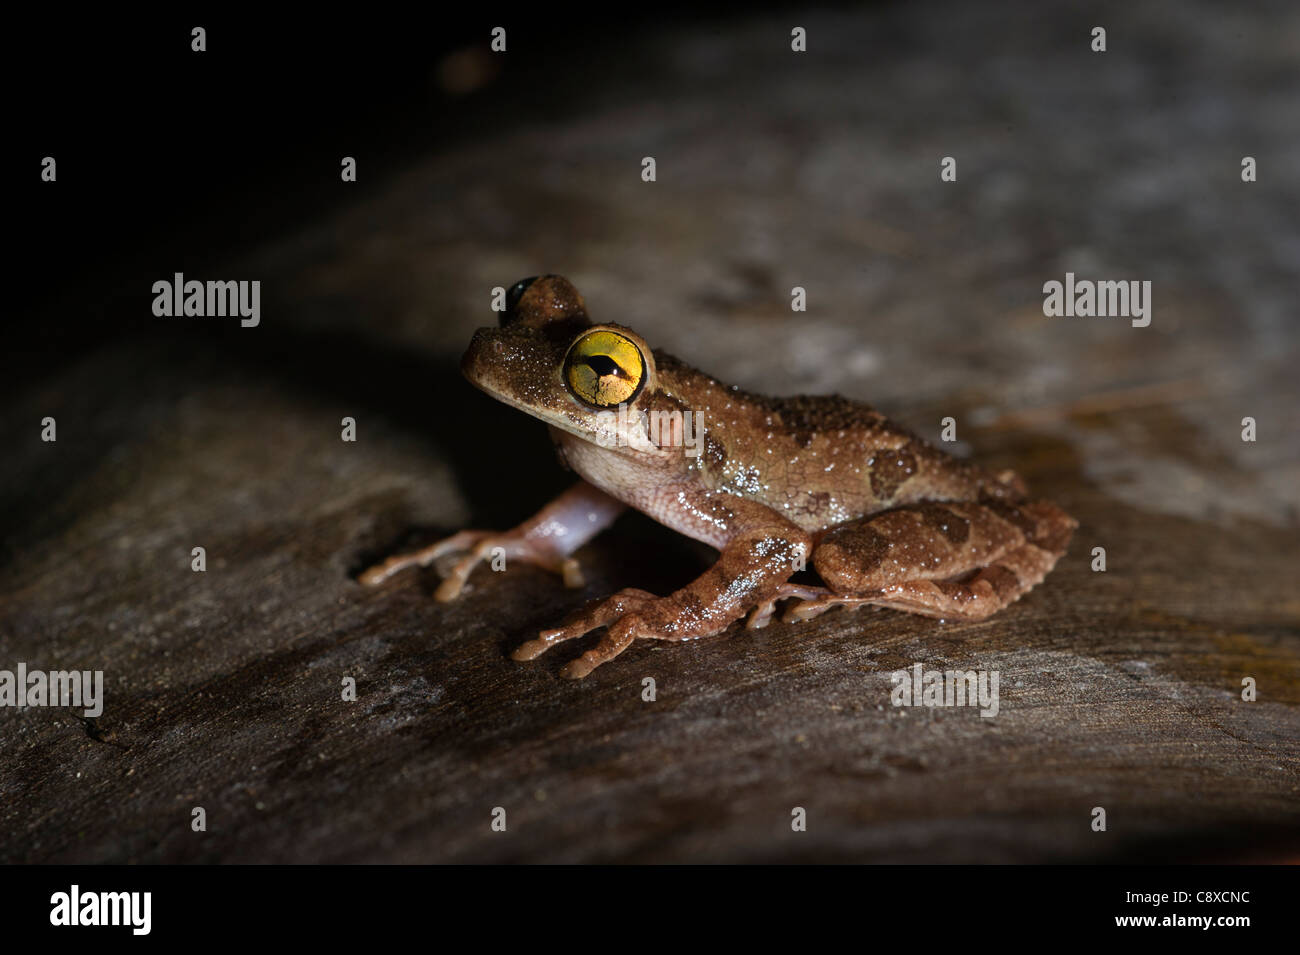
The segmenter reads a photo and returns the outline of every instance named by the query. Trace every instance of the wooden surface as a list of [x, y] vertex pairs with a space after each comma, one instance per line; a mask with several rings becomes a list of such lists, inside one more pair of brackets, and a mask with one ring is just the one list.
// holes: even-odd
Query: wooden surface
[[[262, 278], [265, 316], [258, 329], [145, 319], [6, 398], [0, 428], [4, 552], [0, 575], [0, 666], [103, 669], [108, 701], [98, 720], [55, 710], [0, 711], [0, 860], [33, 862], [600, 861], [1049, 861], [1294, 859], [1300, 850], [1300, 560], [1300, 387], [1296, 380], [1297, 10], [1282, 3], [1255, 17], [1202, 4], [1104, 7], [1111, 51], [1088, 51], [1091, 16], [1047, 22], [1026, 7], [997, 13], [913, 5], [801, 17], [814, 52], [787, 54], [789, 16], [653, 28], [588, 51], [582, 74], [514, 74], [501, 80], [501, 122], [425, 157], [344, 207], [249, 248], [221, 274]], [[517, 665], [507, 652], [587, 599], [630, 585], [665, 592], [705, 569], [711, 552], [633, 515], [580, 552], [589, 585], [574, 593], [534, 568], [477, 573], [459, 603], [435, 604], [433, 569], [366, 592], [352, 578], [373, 558], [466, 526], [510, 527], [567, 484], [539, 424], [472, 391], [455, 367], [474, 327], [490, 322], [488, 290], [545, 270], [571, 277], [597, 319], [615, 320], [721, 378], [767, 393], [839, 392], [873, 403], [934, 441], [944, 415], [958, 420], [959, 452], [1019, 473], [1082, 522], [1069, 553], [1043, 586], [988, 622], [951, 625], [892, 612], [845, 613], [677, 646], [638, 645], [579, 684], [556, 676], [574, 649]], [[1153, 323], [1043, 317], [1041, 286], [1067, 273], [1154, 282]], [[1001, 673], [1001, 712], [891, 707], [889, 673], [914, 665]], [[508, 112], [510, 91], [543, 83], [555, 94], [549, 110]], [[1239, 181], [1240, 156], [1259, 157], [1259, 182]], [[791, 286], [808, 288], [809, 312], [789, 313]], [[958, 182], [939, 183], [939, 158], [958, 158]], [[58, 443], [40, 443], [37, 421], [57, 417]], [[658, 157], [659, 182], [639, 180], [643, 155]], [[356, 417], [358, 441], [340, 441], [342, 416]], [[1258, 441], [1241, 441], [1242, 417], [1258, 420]], [[190, 571], [190, 548], [202, 545], [208, 570]], [[791, 832], [792, 808], [807, 809], [807, 832]], [[1243, 677], [1257, 680], [1258, 701], [1240, 700]], [[356, 703], [339, 699], [346, 676], [358, 681]], [[490, 830], [494, 807], [507, 810], [507, 832]], [[1089, 828], [1096, 806], [1107, 809], [1107, 832]], [[191, 831], [191, 809], [202, 806], [209, 829]], [[1107, 572], [1089, 568], [1096, 546], [1106, 548]]]

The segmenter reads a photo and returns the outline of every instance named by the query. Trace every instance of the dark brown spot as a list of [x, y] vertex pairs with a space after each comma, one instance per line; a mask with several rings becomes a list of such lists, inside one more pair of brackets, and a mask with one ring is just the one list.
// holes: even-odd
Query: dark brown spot
[[994, 564], [984, 570], [980, 576], [980, 579], [987, 581], [999, 597], [1007, 598], [1015, 595], [1021, 589], [1020, 580], [1017, 574], [1011, 570], [1001, 565]]
[[971, 523], [968, 519], [939, 504], [929, 503], [920, 507], [920, 515], [925, 525], [939, 532], [952, 544], [961, 544], [969, 540]]
[[706, 433], [704, 441], [704, 458], [711, 472], [720, 472], [724, 469], [728, 459], [726, 451], [723, 445], [713, 437], [711, 433]]
[[1038, 530], [1038, 522], [1021, 507], [994, 500], [984, 500], [983, 506], [1000, 518], [1018, 529], [1022, 532], [1026, 539], [1032, 539]]
[[862, 573], [869, 573], [880, 566], [890, 549], [890, 540], [868, 526], [858, 524], [830, 531], [823, 540], [820, 548], [828, 548], [827, 555], [837, 562], [852, 566]]
[[915, 456], [905, 447], [895, 450], [881, 449], [874, 452], [867, 463], [870, 473], [870, 483], [873, 494], [879, 502], [892, 501], [899, 489], [915, 474], [917, 465]]
[[748, 396], [755, 404], [779, 416], [783, 429], [788, 433], [801, 434], [808, 433], [809, 440], [818, 433], [845, 430], [858, 430], [879, 425], [884, 421], [883, 416], [869, 407], [838, 395], [816, 396], [802, 395], [782, 398], [770, 398], [762, 396]]

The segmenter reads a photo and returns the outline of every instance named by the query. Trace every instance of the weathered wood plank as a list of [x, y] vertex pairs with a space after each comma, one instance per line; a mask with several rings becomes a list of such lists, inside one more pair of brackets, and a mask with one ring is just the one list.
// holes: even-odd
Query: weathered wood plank
[[[1099, 63], [1065, 25], [1005, 33], [997, 13], [907, 8], [808, 17], [819, 52], [796, 69], [763, 51], [789, 33], [785, 19], [761, 17], [698, 36], [679, 24], [596, 55], [584, 110], [563, 119], [504, 118], [489, 137], [432, 157], [356, 204], [231, 265], [266, 281], [266, 319], [254, 333], [174, 324], [117, 342], [14, 396], [0, 419], [6, 537], [0, 574], [0, 666], [103, 669], [108, 703], [89, 723], [60, 710], [0, 711], [0, 859], [7, 861], [1046, 861], [1279, 858], [1300, 851], [1300, 601], [1297, 597], [1300, 431], [1294, 314], [1296, 221], [1296, 124], [1280, 120], [1300, 90], [1284, 36], [1299, 26], [1294, 8], [1208, 30], [1210, 4], [1113, 9], [1125, 38]], [[375, 555], [467, 525], [509, 527], [566, 484], [540, 426], [472, 391], [454, 366], [494, 287], [549, 268], [571, 276], [597, 317], [618, 320], [722, 378], [766, 392], [838, 391], [873, 402], [931, 438], [954, 415], [963, 447], [995, 467], [1013, 467], [1082, 521], [1071, 551], [1043, 586], [988, 622], [950, 625], [890, 612], [844, 614], [681, 646], [636, 647], [580, 684], [558, 679], [563, 653], [520, 666], [507, 651], [584, 600], [625, 585], [665, 591], [704, 569], [708, 552], [634, 516], [582, 551], [589, 586], [572, 594], [533, 568], [478, 574], [458, 604], [435, 604], [433, 570], [366, 592], [352, 578]], [[1068, 272], [1154, 281], [1153, 325], [1042, 316], [1041, 285]], [[891, 707], [889, 673], [914, 665], [1000, 673], [1000, 712]], [[1243, 153], [1266, 157], [1259, 183], [1241, 184], [1236, 169]], [[661, 181], [641, 189], [640, 156], [660, 156]], [[32, 422], [58, 418], [59, 442], [41, 444]], [[809, 289], [810, 312], [788, 313], [790, 286]], [[937, 181], [942, 155], [959, 156], [958, 183]], [[339, 441], [342, 416], [357, 418], [359, 441]], [[1242, 417], [1258, 419], [1258, 441], [1240, 441]], [[508, 810], [508, 832], [489, 830], [493, 807]], [[202, 545], [208, 571], [190, 571], [190, 548]], [[1095, 806], [1107, 808], [1108, 832], [1090, 831]], [[208, 832], [190, 831], [193, 807], [207, 810]], [[807, 809], [808, 831], [791, 832], [792, 808]], [[1106, 548], [1107, 572], [1090, 570], [1092, 547]], [[1258, 702], [1241, 701], [1242, 678], [1258, 681]], [[357, 679], [358, 701], [339, 700], [346, 676]], [[642, 701], [642, 678], [656, 679], [657, 701]]]

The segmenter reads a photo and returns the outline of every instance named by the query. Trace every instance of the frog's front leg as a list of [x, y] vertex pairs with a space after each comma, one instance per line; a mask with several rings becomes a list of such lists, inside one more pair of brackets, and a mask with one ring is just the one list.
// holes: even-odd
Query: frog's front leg
[[435, 599], [446, 602], [458, 596], [474, 567], [501, 547], [507, 559], [521, 560], [561, 574], [568, 587], [582, 587], [582, 577], [577, 562], [569, 556], [592, 537], [610, 525], [627, 506], [583, 480], [563, 493], [526, 522], [507, 532], [471, 530], [463, 531], [414, 552], [395, 555], [362, 573], [358, 579], [363, 585], [374, 586], [404, 569], [415, 566], [426, 566], [445, 554], [467, 552], [465, 557], [454, 565], [435, 593]]
[[768, 603], [811, 550], [810, 535], [769, 508], [758, 503], [726, 495], [702, 494], [698, 500], [687, 502], [694, 512], [719, 531], [711, 539], [723, 545], [714, 567], [687, 586], [664, 598], [639, 590], [625, 590], [585, 608], [563, 626], [547, 631], [516, 649], [513, 659], [530, 661], [557, 644], [579, 637], [603, 625], [609, 628], [597, 645], [563, 667], [562, 676], [578, 679], [620, 654], [638, 638], [680, 641], [718, 634], [752, 608]]

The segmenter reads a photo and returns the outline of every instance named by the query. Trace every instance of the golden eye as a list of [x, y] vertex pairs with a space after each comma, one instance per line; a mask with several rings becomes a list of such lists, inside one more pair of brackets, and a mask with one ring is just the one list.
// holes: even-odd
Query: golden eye
[[646, 372], [645, 361], [638, 347], [628, 338], [612, 330], [599, 329], [583, 334], [570, 348], [564, 362], [563, 375], [568, 388], [580, 400], [599, 407], [607, 407], [630, 401], [638, 392], [644, 381]]

